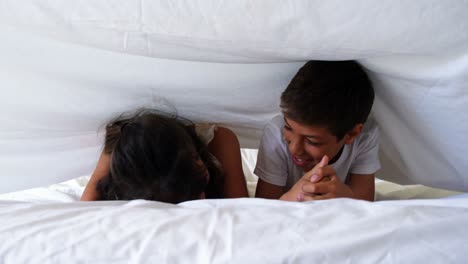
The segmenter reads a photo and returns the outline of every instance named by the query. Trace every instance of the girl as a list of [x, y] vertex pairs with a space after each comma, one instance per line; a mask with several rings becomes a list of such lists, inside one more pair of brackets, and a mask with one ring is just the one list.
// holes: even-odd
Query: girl
[[152, 200], [170, 203], [178, 203], [190, 200], [208, 198], [235, 198], [248, 196], [245, 179], [242, 169], [239, 143], [236, 136], [231, 130], [222, 127], [195, 125], [188, 121], [155, 111], [149, 110], [141, 110], [127, 117], [123, 115], [107, 125], [104, 148], [97, 165], [81, 198], [82, 201], [103, 200], [124, 200], [141, 199]]

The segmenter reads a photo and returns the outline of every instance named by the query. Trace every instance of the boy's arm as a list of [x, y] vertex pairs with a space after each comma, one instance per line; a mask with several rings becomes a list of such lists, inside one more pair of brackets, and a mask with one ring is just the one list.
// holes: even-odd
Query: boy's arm
[[[258, 150], [257, 160], [254, 172], [259, 178], [258, 179], [255, 195], [256, 198], [279, 199], [286, 191], [285, 186], [287, 183], [288, 173], [287, 158], [287, 151], [284, 145], [281, 129], [283, 127], [275, 123], [277, 121], [272, 121], [265, 126]], [[277, 118], [276, 116], [273, 120]]]
[[255, 194], [255, 197], [260, 198], [274, 199], [278, 199], [283, 195], [284, 191], [284, 187], [272, 184], [262, 180], [263, 179], [259, 178], [258, 181]]
[[333, 168], [328, 165], [328, 157], [324, 156], [319, 164], [318, 164], [311, 170], [304, 175], [281, 199], [293, 201], [295, 200], [300, 201], [319, 200], [337, 198], [351, 198], [372, 201], [374, 200], [374, 175], [372, 174], [367, 175], [363, 174], [350, 174], [346, 183], [343, 183], [336, 174]]
[[240, 151], [240, 144], [235, 134], [230, 129], [219, 127], [215, 130], [215, 134], [213, 139], [208, 146], [210, 153], [214, 155], [217, 158], [221, 165], [224, 173], [224, 192], [225, 198], [231, 198], [248, 197], [247, 187], [245, 178], [242, 167], [242, 163]]
[[374, 183], [375, 178], [374, 174], [350, 174], [347, 183], [348, 187], [349, 186], [353, 193], [353, 198], [358, 199], [370, 201], [374, 201], [375, 191], [375, 181]]
[[380, 134], [378, 127], [371, 122], [368, 131], [364, 134], [362, 136], [359, 143], [359, 154], [350, 169], [350, 173], [346, 182], [346, 183], [353, 192], [356, 199], [368, 200], [369, 201], [374, 201], [375, 187], [374, 185], [375, 173], [381, 168], [378, 154], [379, 150]]
[[338, 197], [346, 197], [370, 201], [374, 200], [375, 187], [374, 184], [375, 173], [380, 167], [380, 163], [378, 158], [379, 138], [379, 132], [378, 127], [370, 123], [368, 130], [358, 138], [358, 149], [359, 153], [351, 166], [349, 176], [344, 184], [337, 176], [332, 176], [329, 181], [322, 182], [312, 181], [313, 183], [304, 188], [313, 193], [317, 192], [324, 195], [314, 196], [312, 199], [316, 200], [321, 199], [326, 199]]
[[106, 153], [102, 152], [99, 158], [98, 162], [94, 171], [80, 199], [82, 201], [94, 201], [100, 199], [99, 194], [97, 190], [97, 185], [99, 181], [108, 175], [110, 167], [110, 163], [111, 155]]
[[346, 183], [343, 183], [335, 174], [325, 180], [322, 174], [316, 180], [312, 180], [302, 185], [302, 191], [304, 192], [303, 201], [314, 200], [320, 200], [336, 198], [350, 198], [370, 201], [374, 201], [374, 174], [350, 174]]

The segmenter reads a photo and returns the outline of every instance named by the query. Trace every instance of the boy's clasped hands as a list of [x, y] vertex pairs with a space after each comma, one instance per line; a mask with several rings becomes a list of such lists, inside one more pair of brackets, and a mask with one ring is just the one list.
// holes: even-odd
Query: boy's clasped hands
[[320, 200], [344, 197], [353, 198], [353, 193], [350, 187], [343, 183], [337, 176], [335, 171], [332, 166], [328, 165], [329, 160], [328, 156], [325, 155], [319, 163], [317, 164], [309, 171], [287, 192], [281, 196], [280, 200], [293, 201], [303, 201]]

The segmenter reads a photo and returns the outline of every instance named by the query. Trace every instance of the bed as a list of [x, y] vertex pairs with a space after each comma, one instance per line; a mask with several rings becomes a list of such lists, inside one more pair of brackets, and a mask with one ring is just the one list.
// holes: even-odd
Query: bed
[[[194, 0], [141, 1], [137, 0], [23, 1], [4, 0], [0, 4], [0, 79], [2, 92], [0, 104], [0, 263], [275, 263], [336, 262], [393, 263], [397, 262], [466, 263], [468, 256], [465, 226], [468, 220], [468, 143], [467, 138], [468, 26], [466, 1], [378, 1], [362, 0], [345, 3], [341, 1]], [[215, 123], [232, 128], [240, 138], [251, 195], [255, 187], [255, 178], [250, 172], [255, 161], [255, 149], [267, 120], [279, 113], [278, 96], [298, 69], [309, 59], [332, 60], [356, 59], [363, 65], [374, 83], [376, 96], [372, 117], [381, 128], [382, 138], [380, 155], [383, 168], [378, 175], [376, 203], [344, 199], [307, 203], [294, 203], [250, 198], [246, 199], [193, 201], [175, 205], [140, 200], [130, 201], [85, 203], [77, 201], [101, 151], [104, 124], [116, 114], [143, 106], [171, 111], [197, 122]]]
[[[376, 181], [376, 203], [345, 199], [319, 202], [299, 203], [250, 198], [191, 201], [176, 205], [142, 200], [97, 202], [77, 202], [89, 178], [85, 176], [54, 185], [9, 193], [0, 195], [0, 233], [4, 239], [0, 247], [2, 263], [194, 263], [334, 263], [338, 262], [381, 263], [410, 263], [426, 261], [430, 258], [430, 263], [463, 263], [466, 258], [466, 239], [468, 232], [462, 227], [468, 220], [468, 194], [461, 193], [419, 185], [400, 185], [381, 180]], [[248, 168], [253, 167], [255, 150], [244, 149], [242, 153], [245, 171], [251, 192], [257, 179]]]

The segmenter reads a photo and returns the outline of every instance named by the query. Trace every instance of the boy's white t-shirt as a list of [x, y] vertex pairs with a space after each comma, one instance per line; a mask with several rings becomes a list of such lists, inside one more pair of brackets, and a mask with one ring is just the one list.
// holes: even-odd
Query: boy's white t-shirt
[[[279, 186], [284, 186], [289, 190], [304, 174], [303, 170], [294, 164], [286, 142], [283, 137], [283, 128], [285, 123], [282, 115], [277, 115], [265, 126], [259, 148], [256, 166], [254, 172], [256, 175], [264, 181]], [[357, 174], [373, 174], [380, 169], [380, 162], [378, 157], [379, 139], [379, 132], [378, 128], [373, 121], [367, 121], [362, 132], [350, 145], [345, 144], [341, 155], [337, 161], [331, 165], [342, 182], [346, 181], [347, 177], [350, 173]]]

